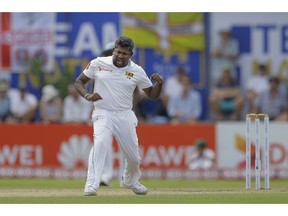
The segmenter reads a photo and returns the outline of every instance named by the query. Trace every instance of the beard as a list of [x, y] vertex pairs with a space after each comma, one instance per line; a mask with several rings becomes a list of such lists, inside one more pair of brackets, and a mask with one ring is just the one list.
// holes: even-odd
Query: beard
[[117, 67], [125, 67], [128, 63], [128, 61], [123, 60], [125, 59], [120, 59], [115, 57], [115, 59], [113, 56], [113, 64]]

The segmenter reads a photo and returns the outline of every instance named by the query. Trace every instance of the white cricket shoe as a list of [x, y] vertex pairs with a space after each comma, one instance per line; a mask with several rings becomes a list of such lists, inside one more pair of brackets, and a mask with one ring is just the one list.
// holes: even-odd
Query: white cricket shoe
[[135, 183], [137, 184], [131, 186], [132, 191], [136, 194], [139, 195], [144, 195], [148, 193], [148, 191], [146, 187], [138, 182], [139, 183]]
[[91, 187], [90, 187], [86, 190], [85, 188], [84, 195], [85, 196], [96, 196], [97, 195], [96, 190]]
[[135, 184], [131, 186], [130, 186], [126, 184], [122, 181], [121, 180], [120, 186], [124, 188], [132, 189], [133, 192], [138, 195], [144, 195], [148, 193], [148, 191], [146, 187], [138, 182]]

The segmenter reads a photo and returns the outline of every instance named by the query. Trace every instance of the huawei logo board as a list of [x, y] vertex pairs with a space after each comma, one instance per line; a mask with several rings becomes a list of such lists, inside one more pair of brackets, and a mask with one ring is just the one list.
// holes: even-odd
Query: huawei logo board
[[82, 135], [83, 136], [72, 135], [68, 141], [66, 141], [62, 142], [60, 146], [60, 151], [57, 156], [59, 162], [66, 168], [82, 168], [87, 167], [89, 154], [92, 147], [92, 142], [89, 137], [90, 136]]

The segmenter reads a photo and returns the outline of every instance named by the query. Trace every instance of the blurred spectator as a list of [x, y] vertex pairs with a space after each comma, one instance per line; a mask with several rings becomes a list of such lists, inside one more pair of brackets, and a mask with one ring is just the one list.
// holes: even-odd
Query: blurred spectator
[[92, 103], [80, 96], [73, 84], [68, 85], [68, 95], [64, 98], [63, 105], [63, 122], [68, 123], [87, 123], [91, 122], [91, 115], [93, 106]]
[[145, 122], [155, 124], [161, 124], [169, 122], [169, 118], [166, 107], [165, 107], [163, 102], [161, 99], [153, 101], [149, 100], [141, 89], [138, 89], [138, 90], [134, 92], [134, 100], [133, 102], [135, 107], [134, 110], [135, 113], [139, 119], [139, 122]]
[[230, 68], [229, 69], [228, 67], [223, 69], [223, 71], [222, 75], [217, 83], [215, 87], [210, 94], [209, 99], [209, 100], [214, 117], [215, 120], [240, 120], [240, 119], [242, 112], [244, 102], [244, 98], [241, 93], [240, 89], [235, 80], [232, 76]]
[[185, 71], [183, 67], [178, 67], [175, 74], [167, 78], [167, 79], [164, 83], [163, 90], [162, 99], [165, 107], [167, 108], [168, 104], [170, 98], [181, 95], [183, 86], [182, 86], [181, 82], [181, 78], [186, 75]]
[[20, 84], [19, 86], [19, 90], [14, 89], [10, 90], [9, 91], [9, 95], [11, 102], [11, 111], [12, 115], [9, 121], [16, 122], [23, 122], [21, 123], [34, 122], [36, 119], [36, 111], [38, 106], [38, 102], [37, 97], [33, 94], [29, 92], [25, 84]]
[[222, 68], [225, 66], [231, 68], [231, 73], [234, 78], [237, 79], [236, 66], [236, 62], [238, 58], [239, 54], [239, 44], [237, 40], [232, 37], [232, 32], [228, 29], [223, 29], [219, 31], [219, 33], [220, 39], [216, 47], [212, 50], [211, 54], [213, 58], [212, 79], [212, 85], [214, 85], [220, 77], [222, 72]]
[[3, 122], [4, 122], [10, 117], [11, 113], [11, 106], [10, 99], [8, 95], [9, 85], [7, 81], [5, 80], [0, 80], [0, 123]]
[[280, 80], [276, 77], [271, 77], [269, 81], [269, 89], [265, 91], [258, 96], [255, 101], [255, 107], [253, 111], [253, 113], [264, 113], [269, 115], [270, 120], [283, 121], [288, 120], [287, 111], [288, 113], [287, 102], [287, 98], [283, 91], [281, 91], [279, 87], [280, 85]]
[[163, 91], [161, 94], [159, 99], [155, 101], [145, 100], [145, 96], [144, 95], [144, 100], [140, 101], [139, 106], [139, 110], [140, 116], [147, 121], [153, 123], [164, 123], [169, 122], [168, 107], [169, 100], [173, 97], [180, 96], [182, 92], [183, 87], [180, 81], [182, 77], [186, 75], [185, 71], [183, 67], [179, 66], [176, 70], [175, 74], [167, 78], [168, 79], [164, 82]]
[[168, 103], [168, 113], [171, 119], [170, 123], [174, 124], [183, 123], [194, 123], [198, 121], [201, 115], [202, 107], [202, 101], [200, 93], [195, 90], [192, 88], [190, 78], [187, 76], [183, 76], [180, 81], [182, 85], [182, 90], [181, 94], [170, 98], [169, 102]]
[[248, 80], [246, 88], [247, 92], [247, 96], [246, 94], [248, 105], [248, 112], [253, 112], [251, 111], [255, 109], [254, 101], [258, 95], [265, 91], [267, 91], [269, 88], [269, 80], [268, 71], [266, 65], [261, 64], [258, 68], [257, 74], [253, 76]]
[[102, 57], [111, 56], [113, 52], [115, 45], [115, 43], [113, 42], [109, 42], [111, 43], [107, 43], [105, 47], [101, 53], [100, 56]]
[[61, 122], [62, 118], [62, 99], [60, 98], [58, 90], [52, 85], [48, 85], [44, 86], [42, 90], [42, 95], [40, 103], [40, 117], [42, 122], [47, 123], [57, 123]]
[[36, 96], [29, 92], [28, 92], [27, 88], [25, 84], [20, 84], [19, 89], [20, 90], [13, 89], [9, 90], [9, 97], [11, 101], [11, 111], [12, 115], [10, 120], [13, 122], [34, 122], [35, 120], [36, 114], [36, 110], [38, 106], [38, 101], [36, 97]]
[[191, 157], [191, 160], [189, 164], [189, 169], [192, 170], [205, 170], [213, 168], [215, 165], [215, 161], [216, 157], [215, 156], [215, 152], [211, 149], [207, 148], [207, 144], [205, 140], [201, 139], [198, 139], [194, 145], [194, 149], [193, 153]]

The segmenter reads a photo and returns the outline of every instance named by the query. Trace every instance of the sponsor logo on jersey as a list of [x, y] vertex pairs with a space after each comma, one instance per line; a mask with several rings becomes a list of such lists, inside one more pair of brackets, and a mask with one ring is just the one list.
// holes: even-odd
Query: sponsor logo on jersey
[[134, 75], [132, 72], [126, 71], [125, 75], [126, 75], [128, 79], [131, 79]]
[[106, 72], [104, 71], [108, 72], [112, 72], [114, 70], [110, 69], [104, 68], [103, 67], [99, 67], [98, 71], [101, 72]]

